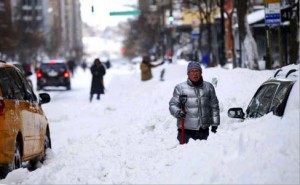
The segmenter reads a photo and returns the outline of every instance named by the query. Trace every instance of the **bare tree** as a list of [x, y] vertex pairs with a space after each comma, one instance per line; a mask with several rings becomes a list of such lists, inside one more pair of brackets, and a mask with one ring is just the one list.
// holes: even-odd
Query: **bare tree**
[[0, 41], [1, 39], [0, 46], [0, 54], [1, 54], [0, 58], [7, 60], [6, 59], [11, 55], [11, 51], [15, 48], [17, 47], [18, 41], [18, 36], [16, 32], [16, 30], [11, 27], [6, 27], [8, 28], [2, 29], [4, 28], [0, 29]]
[[57, 34], [59, 31], [59, 22], [58, 22], [52, 26], [50, 31], [49, 34], [49, 40], [46, 42], [45, 51], [46, 52], [48, 56], [53, 58], [57, 57], [57, 56], [62, 45], [62, 39], [61, 39], [59, 34]]
[[[207, 49], [208, 54], [211, 54], [212, 52], [212, 21], [215, 9], [217, 8], [216, 5], [217, 5], [216, 0], [197, 0], [198, 3], [197, 4], [199, 10], [204, 17], [204, 19], [206, 23], [208, 36], [207, 39], [208, 47], [208, 51]], [[210, 63], [210, 66], [212, 66], [216, 65], [216, 61], [213, 61], [213, 63]]]
[[298, 39], [294, 39], [297, 38], [297, 31], [299, 37], [300, 32], [299, 23], [299, 1], [292, 6], [290, 11], [293, 11], [293, 9], [296, 9], [296, 12], [298, 12], [298, 15], [297, 13], [293, 14], [292, 15], [290, 19], [290, 31], [291, 35], [290, 40], [290, 51], [289, 56], [290, 54], [290, 61], [288, 62], [296, 64], [299, 59], [300, 52], [299, 41], [300, 43], [299, 38]]
[[140, 16], [139, 16], [137, 20], [134, 20], [129, 22], [129, 26], [126, 35], [126, 40], [123, 41], [123, 45], [126, 49], [126, 51], [125, 56], [132, 57], [136, 55], [136, 54], [143, 55], [148, 55], [151, 53], [151, 49], [154, 47], [157, 42], [159, 35], [160, 29], [159, 22], [151, 23], [150, 23], [148, 19], [150, 14], [150, 12], [144, 11], [143, 10]]
[[30, 22], [25, 20], [23, 15], [22, 6], [19, 1], [15, 8], [15, 14], [13, 15], [16, 19], [14, 23], [8, 29], [4, 29], [0, 37], [4, 37], [4, 44], [0, 44], [0, 51], [4, 52], [7, 58], [14, 60], [18, 59], [20, 63], [31, 63], [38, 54], [39, 51], [44, 42], [44, 34], [40, 31], [41, 21]]
[[[211, 63], [211, 58], [208, 65], [211, 66], [212, 66], [216, 65], [216, 61], [213, 55], [212, 54], [212, 22], [214, 18], [214, 14], [217, 9], [217, 0], [186, 0], [182, 3], [189, 5], [189, 7], [197, 7], [198, 13], [199, 16], [198, 16], [200, 24], [199, 27], [201, 35], [203, 30], [202, 28], [205, 26], [207, 33], [207, 45], [206, 52], [209, 56], [213, 56], [212, 61]], [[199, 40], [199, 46], [202, 46], [202, 38], [200, 35]]]
[[230, 35], [230, 39], [232, 44], [231, 53], [232, 53], [233, 65], [234, 68], [238, 66], [237, 65], [235, 49], [234, 35], [233, 30], [233, 15], [235, 10], [236, 4], [236, 0], [227, 0], [226, 4], [227, 3], [229, 4], [231, 8], [230, 9], [228, 8], [221, 7], [221, 3], [219, 2], [217, 2], [219, 7], [222, 8], [224, 8], [224, 13], [226, 14], [228, 22], [228, 31]]

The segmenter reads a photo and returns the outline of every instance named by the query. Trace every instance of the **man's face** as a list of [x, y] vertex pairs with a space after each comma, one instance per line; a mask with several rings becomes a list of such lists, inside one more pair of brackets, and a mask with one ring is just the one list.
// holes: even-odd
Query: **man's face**
[[193, 82], [198, 82], [202, 76], [202, 74], [200, 70], [198, 69], [191, 69], [188, 73], [188, 78]]

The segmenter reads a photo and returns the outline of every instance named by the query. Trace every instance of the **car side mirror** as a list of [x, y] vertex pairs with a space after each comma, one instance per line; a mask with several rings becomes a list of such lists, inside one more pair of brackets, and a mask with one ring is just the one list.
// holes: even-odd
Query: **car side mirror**
[[49, 103], [51, 99], [49, 94], [47, 93], [40, 93], [39, 96], [40, 97], [39, 102], [41, 104]]
[[232, 118], [235, 118], [246, 119], [244, 118], [245, 114], [246, 113], [244, 113], [242, 108], [230, 108], [228, 111], [228, 116]]

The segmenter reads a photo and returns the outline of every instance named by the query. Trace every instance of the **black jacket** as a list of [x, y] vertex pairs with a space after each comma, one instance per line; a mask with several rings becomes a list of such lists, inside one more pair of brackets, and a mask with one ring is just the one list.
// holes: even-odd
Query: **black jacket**
[[104, 94], [104, 90], [103, 77], [105, 75], [106, 71], [105, 67], [101, 64], [99, 65], [92, 65], [91, 68], [92, 77], [91, 92], [89, 93], [94, 94]]

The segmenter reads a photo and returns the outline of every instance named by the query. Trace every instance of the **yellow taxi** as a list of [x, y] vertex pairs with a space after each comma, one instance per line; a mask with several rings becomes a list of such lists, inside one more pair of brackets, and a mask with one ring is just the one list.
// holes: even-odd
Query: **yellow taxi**
[[40, 93], [38, 98], [37, 98], [23, 73], [19, 69], [12, 65], [0, 60], [0, 178], [3, 178], [12, 170], [22, 167], [22, 162], [28, 161], [33, 165], [40, 161], [41, 162], [45, 161], [46, 149], [51, 148], [51, 142], [49, 124], [41, 105], [50, 102], [50, 96], [46, 93]]

